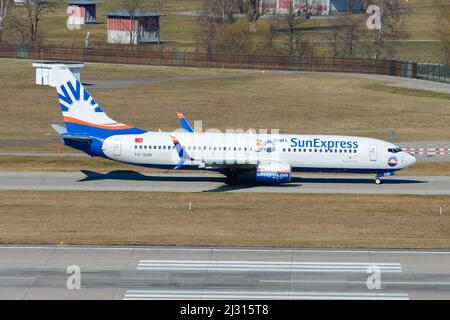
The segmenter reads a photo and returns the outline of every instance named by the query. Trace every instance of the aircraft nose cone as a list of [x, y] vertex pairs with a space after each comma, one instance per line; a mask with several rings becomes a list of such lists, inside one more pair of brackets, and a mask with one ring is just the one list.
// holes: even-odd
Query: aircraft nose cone
[[416, 162], [416, 158], [410, 154], [408, 154], [407, 159], [408, 159], [407, 161], [407, 165], [410, 166], [415, 164]]

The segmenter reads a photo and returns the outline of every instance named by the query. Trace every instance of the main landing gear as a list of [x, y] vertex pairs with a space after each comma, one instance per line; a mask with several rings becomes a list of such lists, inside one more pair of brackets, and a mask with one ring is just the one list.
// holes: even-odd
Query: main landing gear
[[382, 181], [379, 176], [376, 176], [374, 181], [376, 185], [377, 184], [378, 185], [382, 184]]
[[235, 185], [237, 182], [237, 172], [230, 170], [226, 175], [226, 184], [231, 185]]

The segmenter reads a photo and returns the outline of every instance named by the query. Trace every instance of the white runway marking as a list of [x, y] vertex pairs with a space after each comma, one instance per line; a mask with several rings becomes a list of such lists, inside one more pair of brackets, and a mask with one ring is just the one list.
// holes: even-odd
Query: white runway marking
[[250, 271], [255, 272], [324, 272], [366, 273], [368, 268], [372, 266], [380, 267], [380, 271], [387, 273], [396, 273], [403, 272], [400, 263], [363, 263], [341, 262], [287, 262], [265, 261], [217, 261], [159, 260], [140, 260], [137, 270], [162, 271], [198, 271], [221, 272], [246, 272]]
[[190, 299], [194, 300], [205, 299], [268, 299], [295, 300], [305, 300], [309, 299], [318, 300], [409, 300], [409, 295], [405, 293], [369, 293], [361, 292], [357, 293], [345, 292], [287, 292], [239, 291], [220, 291], [198, 290], [127, 290], [123, 300], [157, 300], [161, 299], [168, 300], [177, 300]]

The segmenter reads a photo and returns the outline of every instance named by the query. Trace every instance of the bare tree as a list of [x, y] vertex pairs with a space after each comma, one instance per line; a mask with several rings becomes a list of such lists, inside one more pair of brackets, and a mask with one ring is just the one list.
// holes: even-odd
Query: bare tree
[[291, 56], [295, 54], [298, 48], [298, 45], [301, 43], [296, 36], [295, 32], [297, 31], [297, 28], [301, 20], [301, 13], [295, 10], [293, 0], [285, 0], [286, 7], [279, 10], [279, 16], [281, 19], [283, 26], [283, 30], [287, 37], [288, 54]]
[[138, 43], [138, 31], [137, 24], [138, 22], [136, 16], [141, 9], [142, 11], [143, 5], [143, 1], [141, 0], [123, 0], [122, 4], [127, 12], [129, 16], [129, 25], [126, 25], [126, 29], [127, 28], [129, 33], [130, 45], [133, 45], [135, 42]]
[[203, 4], [204, 10], [208, 13], [212, 13], [221, 23], [223, 25], [234, 22], [234, 14], [238, 11], [237, 2], [232, 0], [204, 0]]
[[344, 25], [345, 21], [340, 13], [336, 13], [337, 18], [334, 20], [335, 22], [331, 27], [330, 25], [330, 29], [329, 33], [327, 33], [326, 37], [327, 41], [331, 48], [332, 53], [332, 57], [337, 57], [341, 55], [343, 55], [343, 51], [344, 51], [342, 48], [343, 44]]
[[208, 53], [212, 52], [214, 38], [218, 28], [217, 20], [213, 17], [208, 16], [204, 16], [199, 19], [199, 32], [197, 37], [202, 46], [206, 51]]
[[22, 40], [26, 40], [28, 37], [31, 42], [36, 42], [38, 39], [39, 29], [39, 25], [44, 15], [49, 12], [52, 12], [56, 4], [56, 2], [44, 0], [27, 0], [23, 2], [23, 7], [25, 11], [25, 17], [24, 17], [16, 12], [13, 14], [11, 23], [14, 28], [20, 32], [22, 36]]
[[389, 55], [393, 53], [393, 48], [391, 40], [407, 37], [401, 18], [401, 14], [402, 8], [399, 0], [378, 0], [370, 2], [380, 7], [380, 16], [381, 28], [373, 30], [374, 41], [373, 58], [378, 60], [384, 51]]
[[260, 52], [271, 55], [272, 54], [276, 51], [275, 40], [276, 35], [278, 30], [278, 23], [275, 10], [273, 11], [270, 16], [269, 22], [267, 26], [267, 28], [263, 34], [263, 37], [261, 42], [257, 50]]
[[450, 64], [450, 9], [448, 5], [441, 0], [434, 0], [435, 7], [438, 13], [436, 24], [438, 28], [439, 35], [442, 52], [442, 61], [447, 64]]
[[4, 21], [7, 15], [8, 11], [8, 7], [10, 0], [0, 0], [0, 42], [2, 41], [2, 37], [3, 31]]
[[267, 0], [245, 0], [246, 2], [245, 4], [247, 16], [248, 21], [250, 25], [250, 31], [255, 32], [256, 32], [256, 24], [259, 18], [265, 14], [267, 9]]
[[366, 31], [365, 27], [364, 18], [359, 16], [352, 16], [350, 12], [350, 14], [345, 14], [341, 17], [346, 21], [342, 23], [343, 28], [344, 56], [354, 57], [356, 53], [356, 45], [360, 40], [362, 36]]

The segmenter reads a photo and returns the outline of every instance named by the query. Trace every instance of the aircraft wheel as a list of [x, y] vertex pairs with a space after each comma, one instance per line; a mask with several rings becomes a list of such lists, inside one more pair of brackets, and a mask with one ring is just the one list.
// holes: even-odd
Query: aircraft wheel
[[380, 185], [382, 182], [380, 178], [378, 177], [376, 177], [375, 180], [375, 184]]

